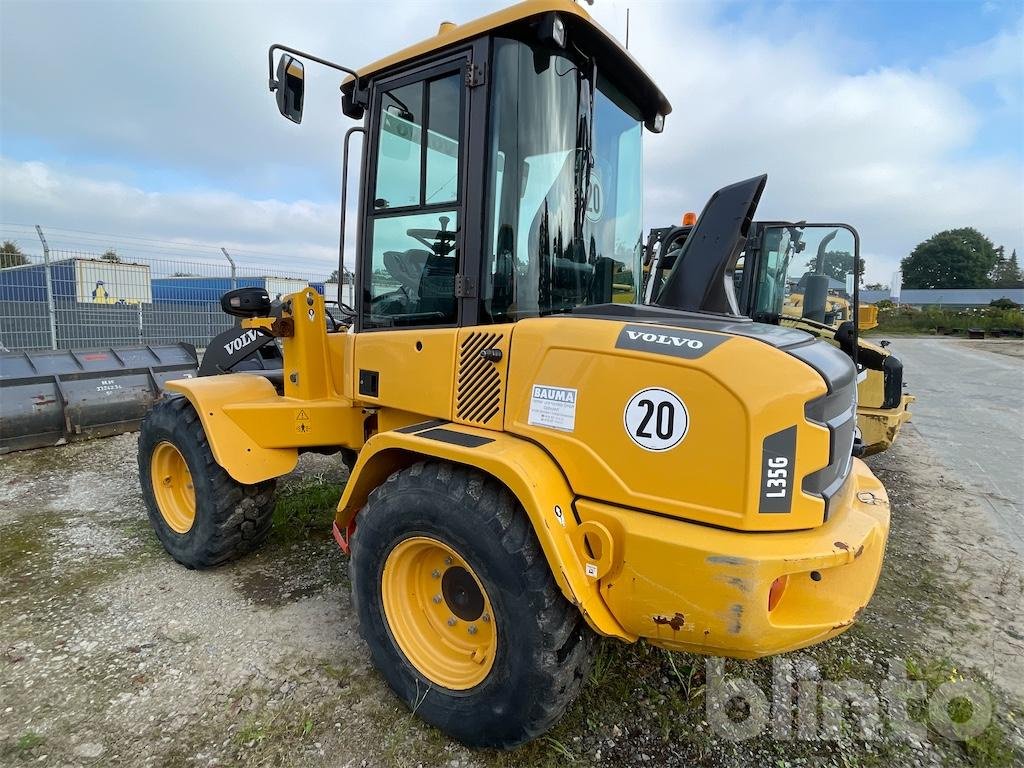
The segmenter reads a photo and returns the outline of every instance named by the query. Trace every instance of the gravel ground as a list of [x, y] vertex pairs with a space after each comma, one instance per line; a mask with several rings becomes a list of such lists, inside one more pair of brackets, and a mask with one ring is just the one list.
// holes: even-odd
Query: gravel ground
[[[0, 457], [0, 765], [194, 766], [239, 765], [421, 766], [624, 765], [801, 765], [1021, 765], [1024, 633], [1021, 564], [988, 525], [984, 512], [949, 479], [911, 428], [896, 449], [871, 460], [894, 500], [894, 532], [877, 596], [852, 630], [834, 641], [789, 657], [789, 680], [855, 680], [880, 691], [891, 659], [931, 690], [950, 679], [977, 681], [993, 698], [994, 718], [987, 730], [967, 741], [946, 740], [933, 728], [908, 740], [860, 733], [851, 717], [812, 740], [765, 732], [738, 742], [714, 734], [706, 704], [718, 690], [702, 658], [640, 646], [601, 643], [592, 676], [581, 697], [551, 734], [514, 753], [470, 752], [419, 722], [398, 703], [371, 667], [350, 607], [347, 562], [329, 536], [328, 521], [345, 475], [338, 459], [308, 455], [278, 489], [282, 495], [271, 539], [259, 553], [214, 571], [190, 572], [168, 559], [151, 534], [138, 487], [134, 435]], [[764, 662], [730, 662], [725, 669], [770, 692], [772, 665]]]

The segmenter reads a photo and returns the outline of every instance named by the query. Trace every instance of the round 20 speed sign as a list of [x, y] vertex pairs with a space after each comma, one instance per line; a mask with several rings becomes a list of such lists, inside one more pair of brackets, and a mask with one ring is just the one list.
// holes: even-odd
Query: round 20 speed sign
[[649, 451], [660, 452], [674, 448], [683, 440], [687, 433], [689, 425], [689, 416], [684, 403], [674, 392], [660, 388], [647, 388], [636, 393], [628, 402], [624, 411], [624, 425], [627, 433], [636, 444]]

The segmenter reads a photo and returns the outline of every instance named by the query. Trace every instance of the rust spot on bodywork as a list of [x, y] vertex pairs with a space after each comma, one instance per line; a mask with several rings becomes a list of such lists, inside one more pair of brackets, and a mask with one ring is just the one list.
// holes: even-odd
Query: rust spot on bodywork
[[683, 627], [685, 619], [682, 613], [676, 612], [673, 617], [669, 618], [661, 615], [657, 615], [653, 617], [653, 621], [656, 625], [663, 626], [667, 625], [674, 631], [678, 631]]
[[843, 622], [833, 625], [832, 630], [839, 629], [850, 626], [857, 622], [859, 619], [866, 606], [862, 606], [858, 608], [851, 618]]

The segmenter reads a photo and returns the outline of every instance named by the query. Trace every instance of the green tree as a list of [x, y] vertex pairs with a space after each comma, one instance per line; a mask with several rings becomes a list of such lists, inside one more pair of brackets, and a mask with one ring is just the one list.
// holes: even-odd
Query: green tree
[[974, 227], [966, 227], [941, 232], [918, 244], [910, 254], [901, 261], [904, 289], [936, 289], [981, 288], [988, 287], [991, 283], [989, 276], [997, 261], [997, 252], [991, 241]]
[[120, 258], [114, 249], [109, 249], [100, 256], [101, 260], [114, 263], [122, 263]]
[[14, 241], [6, 240], [0, 246], [0, 268], [4, 268], [29, 264], [29, 260]]
[[[823, 273], [833, 279], [845, 283], [847, 275], [851, 274], [853, 270], [853, 255], [846, 251], [825, 251], [824, 256], [824, 262]], [[817, 272], [817, 255], [809, 260], [807, 267], [808, 271]], [[861, 281], [863, 281], [865, 262], [861, 257], [859, 263]]]
[[1009, 310], [1019, 308], [1020, 305], [1007, 298], [1004, 297], [991, 301], [989, 306], [998, 309]]
[[889, 286], [879, 283], [872, 283], [864, 286], [866, 290], [873, 291], [884, 291], [889, 290]]
[[1004, 288], [1015, 288], [1024, 287], [1024, 276], [1019, 265], [1015, 248], [1009, 258], [1005, 257], [1004, 249], [1001, 245], [997, 250], [997, 261], [989, 276], [993, 287]]

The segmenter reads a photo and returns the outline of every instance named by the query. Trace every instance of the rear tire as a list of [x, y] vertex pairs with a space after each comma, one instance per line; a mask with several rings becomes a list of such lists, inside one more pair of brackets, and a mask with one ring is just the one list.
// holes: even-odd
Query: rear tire
[[142, 423], [138, 446], [139, 477], [151, 524], [159, 540], [174, 559], [189, 568], [200, 569], [220, 565], [253, 550], [266, 538], [271, 526], [276, 480], [271, 480], [254, 485], [244, 485], [233, 480], [214, 458], [198, 415], [184, 395], [169, 395], [160, 400], [148, 413]]
[[[595, 638], [578, 610], [562, 596], [528, 519], [512, 493], [491, 477], [459, 465], [428, 460], [395, 473], [372, 493], [358, 517], [352, 540], [350, 571], [353, 603], [374, 663], [393, 690], [419, 717], [469, 746], [511, 748], [541, 735], [555, 723], [579, 691], [589, 667]], [[465, 644], [476, 639], [490, 656], [477, 676], [465, 672]], [[395, 606], [403, 584], [408, 584], [404, 605]], [[421, 618], [439, 610], [441, 621], [430, 622]], [[408, 553], [422, 560], [395, 564]], [[432, 663], [430, 654], [440, 652], [440, 660]], [[406, 578], [395, 586], [394, 573]], [[475, 594], [474, 580], [482, 594]]]

